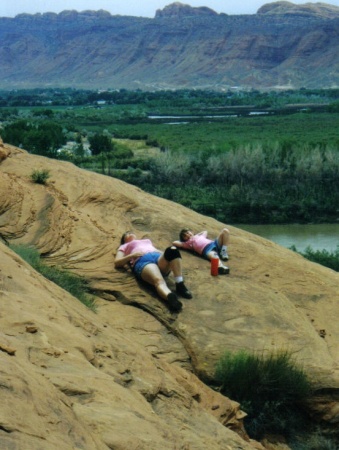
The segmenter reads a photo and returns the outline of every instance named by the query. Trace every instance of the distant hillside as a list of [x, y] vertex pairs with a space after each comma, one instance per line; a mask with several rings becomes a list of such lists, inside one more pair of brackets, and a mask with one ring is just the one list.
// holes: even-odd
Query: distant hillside
[[50, 13], [30, 15], [22, 13], [14, 18], [0, 18], [0, 89], [43, 87], [51, 87], [153, 89], [192, 88], [226, 89], [233, 87], [264, 89], [299, 88], [327, 88], [339, 86], [339, 8], [325, 3], [308, 3], [300, 5], [282, 1], [263, 5], [255, 15], [235, 15], [219, 14], [206, 7], [195, 8], [177, 2], [157, 11], [153, 19], [127, 16], [113, 16], [105, 11], [64, 11], [60, 14]]

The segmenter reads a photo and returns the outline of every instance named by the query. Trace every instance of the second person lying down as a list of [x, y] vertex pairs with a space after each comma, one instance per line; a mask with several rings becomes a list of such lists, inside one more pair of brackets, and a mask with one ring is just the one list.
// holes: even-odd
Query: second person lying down
[[227, 228], [223, 228], [216, 239], [212, 240], [207, 237], [208, 233], [207, 231], [203, 231], [194, 235], [192, 230], [188, 228], [183, 228], [180, 232], [179, 236], [180, 240], [173, 241], [173, 245], [180, 248], [193, 251], [200, 255], [206, 259], [210, 260], [214, 257], [218, 256], [219, 260], [218, 274], [228, 274], [230, 269], [221, 262], [229, 259], [228, 253], [229, 231]]

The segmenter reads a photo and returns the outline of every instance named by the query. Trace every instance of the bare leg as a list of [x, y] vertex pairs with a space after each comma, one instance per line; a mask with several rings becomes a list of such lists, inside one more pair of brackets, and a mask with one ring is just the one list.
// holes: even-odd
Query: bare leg
[[176, 258], [170, 261], [166, 261], [164, 254], [160, 256], [158, 261], [158, 265], [162, 273], [166, 274], [172, 271], [175, 278], [176, 284], [176, 293], [183, 297], [187, 299], [191, 299], [192, 295], [185, 285], [182, 274], [182, 261], [180, 257], [176, 257]]
[[142, 279], [155, 287], [158, 294], [161, 298], [167, 301], [168, 306], [171, 311], [177, 313], [181, 311], [182, 307], [182, 303], [178, 300], [177, 295], [170, 290], [167, 285], [157, 264], [148, 264], [143, 268], [141, 275]]
[[168, 287], [157, 264], [147, 264], [142, 271], [141, 276], [143, 280], [150, 284], [154, 286], [157, 292], [161, 298], [166, 300], [168, 295], [172, 292]]
[[[180, 256], [174, 258], [169, 261], [165, 258], [167, 249], [164, 254], [162, 254], [158, 260], [158, 265], [160, 269], [163, 274], [167, 274], [172, 271], [175, 279], [176, 285], [176, 293], [183, 297], [187, 299], [191, 299], [192, 295], [185, 285], [182, 274], [182, 261]], [[178, 251], [175, 247], [171, 247], [171, 249]]]
[[229, 242], [229, 237], [230, 233], [228, 229], [226, 228], [224, 228], [220, 233], [218, 236], [218, 243], [220, 247], [225, 246], [227, 246]]
[[162, 254], [159, 259], [158, 261], [158, 265], [162, 273], [168, 273], [172, 270], [174, 277], [178, 277], [182, 276], [182, 262], [181, 258], [176, 258], [171, 261], [170, 262], [166, 260], [163, 254]]
[[227, 250], [227, 245], [229, 241], [229, 230], [226, 228], [224, 228], [220, 233], [217, 239], [218, 241], [219, 251], [221, 260], [223, 261], [227, 261], [229, 258]]

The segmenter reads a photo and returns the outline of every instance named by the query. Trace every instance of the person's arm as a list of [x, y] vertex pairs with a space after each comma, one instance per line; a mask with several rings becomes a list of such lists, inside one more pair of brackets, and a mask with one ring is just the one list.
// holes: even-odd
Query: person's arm
[[128, 255], [126, 255], [120, 250], [119, 250], [116, 255], [115, 262], [114, 261], [115, 268], [121, 268], [126, 266], [131, 260], [135, 260], [140, 257], [144, 255], [144, 253], [139, 251], [140, 252], [135, 252]]
[[191, 239], [187, 241], [173, 241], [173, 245], [175, 245], [177, 247], [181, 248], [185, 250], [193, 250], [193, 244]]
[[184, 247], [183, 242], [178, 240], [179, 241], [173, 241], [172, 244], [177, 247], [182, 248]]
[[126, 255], [120, 250], [119, 250], [116, 255], [114, 263], [115, 268], [121, 268], [128, 264], [131, 259], [131, 255], [124, 256]]
[[118, 249], [114, 263], [115, 268], [128, 268], [126, 267], [131, 268], [130, 267], [129, 263], [133, 260], [134, 260], [142, 256], [144, 254], [141, 252], [136, 252], [126, 255], [123, 251], [119, 250]]

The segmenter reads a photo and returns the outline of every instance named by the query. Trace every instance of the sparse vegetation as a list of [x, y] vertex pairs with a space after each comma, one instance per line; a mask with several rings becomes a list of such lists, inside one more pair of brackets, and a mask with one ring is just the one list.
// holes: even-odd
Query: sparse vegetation
[[47, 265], [42, 261], [38, 252], [36, 249], [25, 245], [12, 245], [11, 248], [38, 272], [48, 279], [67, 291], [79, 300], [91, 310], [95, 311], [95, 303], [93, 298], [89, 295], [86, 280], [79, 276], [61, 268], [54, 266], [52, 267]]
[[310, 383], [304, 371], [294, 362], [290, 353], [286, 351], [282, 351], [265, 355], [252, 353], [244, 350], [234, 353], [226, 352], [221, 358], [216, 368], [215, 379], [219, 383], [221, 393], [240, 403], [242, 408], [248, 415], [245, 419], [245, 427], [251, 438], [260, 439], [266, 434], [279, 434], [287, 437], [302, 429], [307, 419], [302, 408], [303, 401], [307, 399], [311, 391]]
[[47, 169], [43, 169], [41, 170], [35, 170], [32, 172], [30, 177], [33, 182], [39, 184], [43, 184], [44, 186], [47, 182], [48, 178], [50, 178], [50, 171]]

